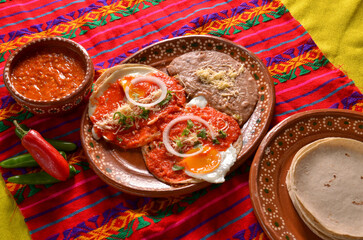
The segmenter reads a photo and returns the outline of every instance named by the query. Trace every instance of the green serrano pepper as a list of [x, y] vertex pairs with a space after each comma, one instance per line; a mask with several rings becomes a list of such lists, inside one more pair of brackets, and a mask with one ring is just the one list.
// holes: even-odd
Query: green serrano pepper
[[[18, 175], [10, 177], [6, 180], [9, 182], [20, 184], [26, 184], [30, 185], [41, 184], [50, 184], [59, 182], [61, 181], [53, 177], [44, 171], [40, 171], [42, 172], [30, 173], [31, 174]], [[70, 178], [76, 175], [76, 170], [73, 165], [69, 165], [70, 173], [69, 178]]]
[[[48, 139], [46, 138], [45, 140], [50, 143], [53, 147], [60, 151], [70, 152], [76, 150], [77, 146], [77, 145], [71, 142], [64, 141], [52, 139]], [[23, 135], [22, 135], [21, 131], [17, 128], [15, 128], [15, 132], [17, 136], [21, 139]], [[25, 130], [25, 131], [29, 131], [29, 129], [26, 125], [22, 124], [20, 124], [21, 128]]]
[[[39, 165], [29, 153], [28, 153], [21, 155], [10, 158], [0, 162], [0, 167], [7, 168], [29, 167], [38, 167]], [[63, 151], [59, 151], [62, 156], [67, 160], [67, 157], [65, 152]]]

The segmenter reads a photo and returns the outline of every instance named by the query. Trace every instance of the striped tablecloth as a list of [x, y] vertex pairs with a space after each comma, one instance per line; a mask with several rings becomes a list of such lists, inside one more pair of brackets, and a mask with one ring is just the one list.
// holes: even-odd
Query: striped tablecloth
[[69, 161], [79, 170], [74, 179], [51, 185], [22, 185], [9, 183], [5, 180], [12, 175], [25, 174], [33, 169], [1, 170], [6, 186], [14, 197], [23, 215], [32, 238], [37, 239], [253, 239], [268, 239], [254, 215], [248, 188], [248, 172], [251, 161], [247, 161], [242, 167], [229, 176], [227, 181], [182, 197], [157, 199], [127, 195], [107, 185], [90, 169], [80, 143], [80, 120], [85, 104], [75, 113], [57, 118], [42, 118], [35, 116], [19, 106], [9, 94], [3, 83], [2, 74], [6, 59], [16, 48], [33, 39], [45, 36], [58, 36], [76, 41], [87, 49], [98, 72], [118, 64], [128, 56], [153, 43], [178, 36], [197, 34], [208, 34], [228, 39], [244, 46], [256, 54], [267, 67], [274, 81], [276, 92], [276, 107], [272, 125], [298, 112], [322, 108], [341, 108], [362, 111], [363, 96], [352, 80], [337, 68], [332, 65], [316, 45], [304, 27], [292, 17], [288, 10], [280, 1], [262, 0], [194, 0], [143, 0], [136, 1], [92, 0], [16, 1], [2, 0], [0, 4], [0, 133], [0, 161], [25, 152], [14, 132], [12, 120], [17, 120], [41, 132], [46, 137], [76, 142], [80, 148], [69, 156]]

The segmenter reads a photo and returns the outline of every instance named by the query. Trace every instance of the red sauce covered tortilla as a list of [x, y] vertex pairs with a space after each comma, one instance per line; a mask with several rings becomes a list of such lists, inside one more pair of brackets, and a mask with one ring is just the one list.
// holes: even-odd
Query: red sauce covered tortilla
[[[171, 99], [164, 105], [159, 107], [157, 111], [150, 110], [145, 118], [134, 117], [131, 124], [127, 127], [123, 127], [119, 124], [110, 126], [110, 129], [102, 129], [94, 125], [94, 130], [99, 136], [101, 135], [108, 139], [111, 142], [122, 148], [127, 149], [140, 147], [160, 137], [160, 132], [157, 126], [164, 117], [173, 112], [177, 111], [184, 106], [186, 99], [182, 88], [175, 79], [166, 75], [161, 72], [153, 73], [151, 75], [160, 79], [166, 84], [168, 90], [171, 91]], [[90, 118], [93, 123], [95, 123], [103, 118], [106, 114], [111, 113], [120, 105], [126, 103], [125, 94], [123, 89], [119, 81], [117, 81], [109, 86], [107, 90], [99, 97], [97, 99], [97, 106], [95, 112]], [[139, 89], [151, 84], [147, 83], [145, 84], [138, 84]], [[114, 115], [115, 118], [119, 117], [118, 115]]]
[[[199, 141], [203, 142], [203, 145], [210, 145], [219, 151], [225, 151], [230, 145], [236, 141], [240, 134], [240, 129], [238, 123], [233, 118], [210, 107], [201, 108], [197, 107], [190, 107], [192, 108], [187, 108], [183, 111], [177, 112], [164, 118], [163, 122], [160, 126], [160, 130], [163, 131], [169, 122], [179, 116], [183, 116], [187, 114], [192, 114], [200, 117], [208, 122], [216, 131], [216, 135], [219, 142], [218, 144], [213, 144], [212, 140], [209, 136], [207, 139], [198, 138]], [[178, 165], [182, 158], [171, 154], [167, 151], [161, 139], [159, 139], [142, 148], [145, 162], [148, 169], [152, 174], [160, 180], [170, 184], [187, 183], [191, 178], [182, 171], [173, 171], [173, 166]], [[174, 125], [171, 130], [169, 135], [171, 140], [172, 139], [177, 136], [181, 136], [182, 133], [187, 126], [187, 122], [183, 121]], [[223, 137], [218, 136], [218, 130], [224, 129], [225, 136]], [[191, 145], [187, 151], [193, 148]], [[228, 128], [224, 127], [228, 124]]]

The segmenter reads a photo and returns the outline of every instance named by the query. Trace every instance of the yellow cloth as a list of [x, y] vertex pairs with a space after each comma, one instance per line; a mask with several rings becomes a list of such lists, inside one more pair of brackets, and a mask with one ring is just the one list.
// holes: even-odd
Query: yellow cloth
[[[322, 51], [335, 66], [340, 66], [356, 84], [363, 91], [363, 67], [361, 66], [363, 61], [363, 28], [362, 24], [363, 14], [363, 5], [361, 0], [334, 0], [336, 1], [324, 0], [316, 1], [312, 0], [282, 0], [292, 14], [307, 30]], [[1, 178], [0, 197], [0, 239], [30, 239], [27, 228], [22, 216], [13, 199], [5, 190], [4, 182]]]
[[363, 0], [320, 0], [316, 1], [312, 0], [281, 0], [289, 10], [294, 18], [302, 24], [325, 55], [333, 64], [345, 72], [363, 92], [363, 20]]
[[0, 176], [0, 239], [13, 240], [20, 240], [18, 239], [24, 240], [31, 239], [28, 229], [24, 221], [24, 218], [10, 192], [6, 188], [4, 180]]

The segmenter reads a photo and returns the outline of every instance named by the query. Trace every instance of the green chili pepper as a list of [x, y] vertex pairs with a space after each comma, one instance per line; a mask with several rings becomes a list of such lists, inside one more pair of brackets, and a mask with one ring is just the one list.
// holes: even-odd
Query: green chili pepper
[[[69, 152], [76, 150], [77, 146], [77, 145], [71, 142], [64, 141], [52, 139], [47, 139], [46, 137], [46, 141], [50, 143], [53, 147], [60, 151], [64, 151]], [[15, 132], [18, 137], [21, 138], [22, 138], [23, 134], [21, 132], [18, 128], [15, 128]], [[26, 125], [22, 124], [20, 124], [20, 127], [26, 131], [28, 131], [30, 130]]]
[[[0, 162], [0, 167], [7, 168], [29, 167], [35, 167], [39, 166], [39, 165], [29, 153], [27, 153], [22, 155], [21, 155], [10, 158]], [[67, 157], [65, 152], [63, 151], [59, 151], [62, 156], [67, 160]]]
[[[59, 182], [61, 181], [53, 177], [44, 171], [40, 171], [42, 172], [30, 173], [31, 174], [18, 175], [10, 177], [6, 180], [9, 182], [20, 184], [27, 184], [31, 185], [36, 184], [50, 184]], [[76, 169], [71, 165], [69, 165], [70, 173], [69, 178], [70, 178], [76, 175]]]

